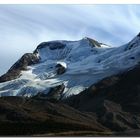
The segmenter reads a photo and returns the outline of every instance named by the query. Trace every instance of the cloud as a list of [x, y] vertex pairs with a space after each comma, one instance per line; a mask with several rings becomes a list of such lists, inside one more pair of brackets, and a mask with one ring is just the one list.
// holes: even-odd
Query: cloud
[[99, 41], [116, 47], [124, 44], [131, 40], [139, 31], [140, 27], [140, 10], [139, 12], [140, 5], [0, 5], [0, 69], [0, 74], [2, 74], [8, 70], [10, 66], [26, 52], [32, 52], [36, 47], [40, 43], [44, 41], [55, 40], [77, 40], [82, 38], [86, 36], [91, 37]]

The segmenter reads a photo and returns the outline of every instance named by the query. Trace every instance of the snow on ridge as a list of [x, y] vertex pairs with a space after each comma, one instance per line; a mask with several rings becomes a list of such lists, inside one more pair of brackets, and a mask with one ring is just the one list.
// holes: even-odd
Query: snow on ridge
[[[0, 83], [0, 96], [31, 96], [35, 95], [39, 92], [43, 92], [47, 94], [50, 88], [63, 84], [65, 85], [65, 89], [63, 93], [65, 98], [70, 96], [74, 94], [77, 94], [84, 90], [84, 89], [106, 77], [116, 74], [132, 67], [138, 64], [140, 59], [140, 40], [139, 35], [130, 42], [120, 47], [114, 48], [101, 43], [100, 44], [101, 47], [93, 47], [87, 38], [82, 39], [78, 41], [56, 41], [63, 44], [62, 47], [59, 43], [54, 44], [57, 46], [52, 47], [50, 44], [51, 50], [48, 46], [39, 48], [36, 52], [41, 59], [40, 63], [28, 67], [28, 71], [22, 71], [21, 76], [17, 79], [8, 82]], [[61, 75], [57, 75], [55, 67], [57, 64], [61, 64], [67, 71]]]

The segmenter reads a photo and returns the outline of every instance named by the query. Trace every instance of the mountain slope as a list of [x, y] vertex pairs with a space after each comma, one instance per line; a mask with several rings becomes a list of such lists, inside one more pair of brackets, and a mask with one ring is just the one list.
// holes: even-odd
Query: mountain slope
[[0, 136], [6, 136], [10, 135], [21, 136], [21, 135], [30, 136], [34, 134], [38, 134], [40, 135], [46, 133], [44, 134], [63, 132], [78, 131], [76, 132], [86, 131], [90, 131], [95, 134], [101, 132], [99, 133], [111, 131], [106, 128], [99, 123], [98, 123], [95, 116], [93, 116], [89, 113], [83, 113], [77, 110], [59, 102], [51, 102], [46, 100], [42, 100], [33, 98], [27, 99], [24, 97], [1, 97], [0, 100]]
[[140, 67], [139, 65], [129, 71], [127, 71], [121, 74], [112, 76], [104, 79], [88, 88], [88, 89], [77, 95], [75, 95], [69, 98], [64, 100], [65, 103], [71, 106], [80, 111], [91, 112], [96, 113], [98, 117], [98, 120], [102, 125], [107, 127], [114, 131], [123, 131], [127, 130], [140, 129], [140, 92], [140, 80], [139, 82], [140, 76]]
[[115, 75], [104, 79], [85, 90], [78, 95], [74, 95], [68, 98], [61, 101], [53, 101], [49, 99], [43, 98], [42, 99], [35, 96], [31, 98], [19, 97], [1, 97], [0, 100], [0, 127], [0, 135], [22, 135], [45, 136], [107, 136], [140, 136], [140, 87], [140, 67], [139, 65], [134, 68], [121, 74]]

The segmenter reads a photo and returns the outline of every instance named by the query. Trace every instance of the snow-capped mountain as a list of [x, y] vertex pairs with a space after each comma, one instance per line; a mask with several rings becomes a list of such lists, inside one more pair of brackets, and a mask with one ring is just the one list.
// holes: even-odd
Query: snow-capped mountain
[[129, 70], [138, 64], [140, 59], [140, 35], [138, 34], [133, 40], [126, 44], [122, 46], [118, 47], [112, 47], [89, 38], [84, 38], [78, 41], [56, 41], [44, 42], [39, 45], [32, 54], [26, 54], [19, 59], [10, 69], [6, 74], [0, 77], [0, 96], [33, 96], [41, 93], [49, 95], [51, 91], [57, 89], [57, 91], [60, 90], [60, 94], [59, 98], [64, 98], [74, 94], [78, 94], [93, 84], [96, 83], [106, 77], [123, 72], [124, 71]]

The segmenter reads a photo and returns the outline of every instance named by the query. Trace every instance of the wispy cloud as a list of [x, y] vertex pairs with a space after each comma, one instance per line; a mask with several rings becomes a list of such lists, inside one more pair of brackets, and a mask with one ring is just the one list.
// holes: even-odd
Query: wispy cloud
[[99, 41], [116, 47], [125, 43], [132, 39], [140, 30], [140, 9], [139, 11], [140, 5], [0, 5], [0, 69], [0, 74], [6, 72], [11, 65], [23, 54], [26, 52], [32, 52], [40, 42], [44, 41], [53, 40], [75, 40], [80, 39], [87, 36], [97, 39]]

